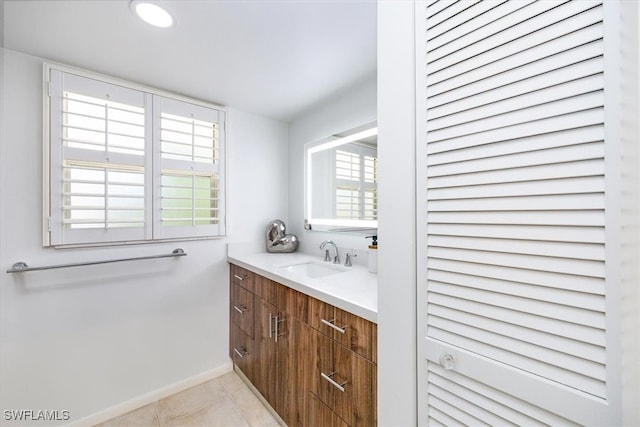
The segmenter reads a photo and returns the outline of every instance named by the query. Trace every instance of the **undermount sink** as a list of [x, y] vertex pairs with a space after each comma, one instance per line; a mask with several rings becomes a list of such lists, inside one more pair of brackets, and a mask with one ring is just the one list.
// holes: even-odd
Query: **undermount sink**
[[336, 274], [344, 272], [348, 270], [338, 265], [315, 262], [307, 262], [298, 264], [288, 265], [280, 267], [290, 272], [311, 278], [318, 278]]

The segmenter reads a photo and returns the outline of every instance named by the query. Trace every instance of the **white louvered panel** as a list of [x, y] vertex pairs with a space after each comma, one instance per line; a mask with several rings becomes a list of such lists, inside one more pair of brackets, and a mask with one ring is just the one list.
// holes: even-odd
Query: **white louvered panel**
[[571, 339], [596, 345], [604, 346], [605, 341], [603, 329], [573, 323], [562, 320], [553, 319], [536, 313], [531, 314], [524, 311], [512, 310], [492, 305], [435, 293], [430, 295], [429, 302], [434, 306], [442, 306], [461, 312], [475, 314], [482, 317], [493, 319], [535, 330], [562, 336]]
[[604, 243], [604, 229], [600, 227], [549, 226], [529, 225], [495, 225], [457, 224], [453, 225], [449, 224], [430, 224], [430, 234], [437, 235], [463, 236], [513, 239], [534, 240], [568, 242], [599, 243]]
[[[474, 98], [475, 103], [469, 105], [461, 101], [443, 106], [439, 112], [442, 116], [438, 118], [432, 115], [431, 123], [434, 130], [445, 128], [484, 119], [485, 123], [489, 123], [488, 118], [499, 115], [505, 126], [510, 122], [517, 123], [522, 121], [521, 117], [512, 111], [554, 102], [591, 92], [601, 91], [603, 87], [603, 74], [593, 74], [576, 80], [574, 75], [573, 81], [563, 82], [552, 86], [547, 79], [539, 79], [540, 83], [544, 81], [548, 85], [534, 90], [529, 81], [521, 87], [522, 95], [514, 92], [514, 87], [500, 88], [505, 90], [492, 90], [493, 97], [485, 97], [481, 100]], [[559, 108], [554, 104], [548, 107]], [[479, 106], [474, 106], [480, 102], [484, 103]], [[598, 106], [603, 104], [594, 104]]]
[[482, 250], [496, 252], [557, 257], [564, 257], [576, 259], [599, 261], [604, 261], [604, 249], [602, 245], [598, 244], [591, 244], [564, 242], [553, 242], [522, 240], [510, 240], [491, 238], [482, 238], [455, 236], [442, 236], [431, 233], [428, 237], [427, 243], [431, 247], [456, 248]]
[[[560, 352], [568, 356], [564, 357], [564, 363], [579, 369], [580, 361], [585, 360], [601, 364], [605, 363], [605, 353], [603, 347], [566, 338], [552, 333], [540, 332], [526, 326], [512, 325], [500, 320], [496, 320], [435, 305], [430, 309], [434, 319], [430, 326], [438, 327], [438, 319], [444, 319], [516, 339], [534, 345]], [[562, 359], [556, 358], [553, 363], [559, 363]]]
[[[529, 100], [534, 101], [534, 96], [523, 97], [523, 102], [514, 104], [519, 107], [518, 111], [512, 108], [510, 112], [489, 117], [479, 120], [467, 123], [459, 122], [457, 126], [452, 126], [442, 129], [433, 129], [433, 142], [462, 137], [463, 136], [476, 134], [502, 127], [514, 126], [526, 123], [536, 122], [551, 117], [561, 116], [572, 113], [575, 109], [576, 105], [580, 105], [580, 110], [585, 110], [597, 108], [603, 106], [604, 102], [604, 97], [602, 91], [583, 93], [583, 94], [566, 99], [562, 99], [557, 101], [530, 106], [525, 103]], [[489, 107], [485, 110], [491, 110]]]
[[[522, 313], [526, 313], [599, 329], [604, 329], [605, 323], [604, 313], [582, 307], [578, 307], [545, 301], [536, 300], [474, 288], [470, 286], [449, 284], [440, 282], [429, 281], [430, 298], [439, 298], [438, 295], [449, 298], [457, 298], [472, 301], [476, 304], [485, 304], [504, 308]], [[482, 315], [482, 305], [476, 306], [477, 314]], [[469, 282], [474, 278], [469, 277]], [[447, 305], [440, 302], [439, 305]], [[460, 309], [465, 306], [461, 304]], [[558, 330], [558, 334], [563, 333]]]
[[[475, 4], [480, 3], [482, 0], [467, 0], [469, 1], [449, 2], [443, 2], [449, 4], [445, 6], [447, 12], [443, 13], [439, 13], [431, 14], [428, 19], [429, 27], [435, 27], [442, 25], [445, 32], [447, 27], [453, 19], [461, 19], [460, 17], [461, 13], [470, 8]], [[442, 24], [447, 21], [444, 25]]]
[[[465, 27], [463, 32], [457, 32], [456, 29], [463, 26], [467, 22], [472, 21], [474, 27], [485, 25], [492, 20], [496, 20], [496, 16], [503, 15], [511, 10], [504, 11], [498, 7], [503, 1], [482, 1], [480, 2], [467, 2], [468, 7], [460, 11], [454, 15], [449, 10], [445, 10], [441, 15], [440, 21], [434, 21], [430, 15], [429, 9], [427, 9], [427, 49], [430, 49], [431, 44], [442, 39], [442, 43], [446, 43], [459, 37], [463, 34], [469, 32], [469, 27]], [[441, 3], [451, 5], [456, 2], [450, 0], [446, 0]], [[450, 17], [445, 22], [441, 21], [445, 16]], [[434, 25], [436, 22], [440, 22], [440, 25]], [[492, 10], [490, 14], [485, 12]], [[522, 3], [526, 6], [526, 1]], [[481, 18], [486, 17], [486, 19]]]
[[[475, 109], [481, 106], [489, 106], [493, 103], [511, 97], [515, 97], [533, 94], [540, 90], [557, 87], [562, 84], [574, 81], [582, 82], [589, 77], [589, 81], [592, 85], [594, 78], [601, 77], [603, 66], [603, 58], [595, 57], [551, 71], [501, 86], [496, 87], [484, 92], [483, 97], [464, 97], [460, 99], [454, 98], [455, 91], [448, 92], [438, 96], [434, 96], [430, 113], [431, 120], [453, 114]], [[602, 88], [602, 81], [600, 84], [599, 88]]]
[[604, 133], [602, 125], [598, 124], [559, 131], [552, 133], [526, 136], [518, 139], [510, 139], [482, 146], [468, 147], [462, 150], [445, 151], [431, 154], [427, 160], [429, 174], [432, 166], [451, 163], [464, 162], [491, 162], [495, 161], [494, 157], [514, 154], [526, 156], [530, 154], [535, 156], [538, 152], [545, 153], [545, 149], [558, 149], [565, 147], [604, 140]]
[[604, 226], [604, 213], [600, 210], [577, 210], [573, 211], [567, 210], [562, 211], [539, 211], [533, 212], [513, 211], [491, 212], [429, 212], [428, 217], [429, 223], [472, 224], [519, 224], [542, 225], [563, 225], [586, 226]]
[[[516, 165], [508, 168], [497, 168], [493, 170], [477, 172], [470, 172], [458, 174], [434, 177], [429, 180], [429, 188], [440, 188], [487, 184], [511, 183], [515, 182], [547, 180], [566, 178], [597, 176], [604, 176], [604, 159], [592, 160], [560, 163], [550, 162], [547, 164], [521, 167]], [[596, 144], [600, 146], [603, 144]]]
[[[585, 177], [543, 180], [530, 182], [523, 182], [477, 185], [473, 187], [463, 187], [435, 188], [429, 190], [431, 200], [465, 199], [494, 197], [527, 196], [561, 194], [579, 194], [599, 192], [604, 192], [604, 183], [602, 177], [597, 176], [593, 177]], [[551, 222], [555, 225], [562, 225], [567, 223], [563, 221]], [[596, 224], [584, 224], [587, 225], [601, 225], [601, 222]], [[431, 222], [451, 222], [449, 221], [437, 221], [435, 220]], [[526, 220], [523, 224], [527, 224]]]
[[430, 258], [429, 263], [430, 269], [455, 272], [476, 276], [507, 280], [545, 286], [557, 287], [583, 293], [604, 295], [604, 284], [601, 278], [574, 275], [537, 270], [524, 269], [504, 266], [491, 265], [447, 259]]
[[586, 209], [604, 209], [604, 198], [602, 193], [586, 193], [588, 194], [564, 195], [549, 195], [518, 197], [504, 197], [454, 200], [437, 200], [431, 202], [430, 206], [431, 212], [463, 211], [492, 211], [547, 210]]
[[437, 258], [491, 265], [502, 266], [531, 270], [536, 270], [590, 277], [604, 277], [604, 262], [572, 259], [559, 257], [543, 257], [528, 255], [513, 254], [474, 250], [433, 247], [429, 246], [429, 258]]
[[[513, 20], [532, 12], [535, 8], [546, 7], [531, 0], [522, 0], [518, 2], [502, 1], [484, 1], [466, 10], [461, 14], [462, 22], [445, 33], [428, 40], [427, 47], [429, 57], [432, 62], [444, 56], [466, 47], [493, 35], [499, 31], [505, 30]], [[428, 31], [432, 35], [434, 30]], [[511, 19], [505, 19], [508, 15]], [[532, 4], [534, 8], [528, 7]], [[451, 25], [455, 23], [451, 20]], [[490, 13], [485, 13], [490, 10]]]
[[[565, 426], [576, 425], [568, 420], [552, 413], [502, 392], [492, 387], [466, 376], [450, 371], [445, 371], [435, 363], [428, 363], [427, 367], [429, 384], [437, 385], [438, 389], [429, 389], [429, 399], [439, 390], [444, 389], [463, 397], [466, 402], [478, 405], [496, 414], [511, 423], [524, 426], [549, 425], [561, 425]], [[433, 416], [430, 410], [429, 417]]]
[[[427, 73], [432, 74], [449, 68], [455, 65], [454, 69], [446, 72], [446, 78], [456, 75], [473, 67], [481, 66], [523, 51], [539, 44], [543, 41], [554, 39], [601, 21], [601, 9], [593, 7], [601, 3], [585, 0], [575, 2], [569, 1], [558, 7], [556, 2], [545, 1], [532, 4], [529, 8], [533, 14], [528, 14], [526, 10], [508, 15], [501, 20], [495, 21], [484, 30], [491, 33], [489, 37], [473, 40], [475, 33], [469, 33], [469, 46], [450, 51], [445, 56], [437, 57], [438, 52], [429, 52], [427, 64]], [[462, 62], [473, 56], [475, 61]]]
[[447, 401], [446, 396], [431, 394], [429, 397], [429, 405], [443, 414], [446, 414], [448, 418], [447, 426], [469, 426], [490, 427], [490, 425], [486, 423], [482, 423], [479, 419], [474, 417], [468, 413], [469, 409], [469, 405], [463, 405], [458, 400], [458, 406]]
[[[510, 168], [573, 162], [584, 160], [600, 159], [604, 158], [604, 145], [601, 140], [596, 142], [584, 141], [579, 141], [582, 143], [551, 148], [543, 147], [547, 150], [536, 150], [524, 152], [512, 153], [505, 153], [499, 157], [494, 157], [496, 156], [466, 160], [465, 162], [451, 162], [431, 165], [428, 169], [428, 177], [434, 177], [446, 175], [468, 174], [469, 173], [487, 171], [494, 171], [502, 168], [505, 163], [509, 164]], [[600, 167], [597, 174], [602, 174]], [[553, 162], [548, 158], [553, 156]], [[580, 176], [585, 176], [585, 174], [580, 174]]]
[[[426, 80], [427, 110], [426, 233], [426, 337], [429, 372], [427, 413], [442, 423], [505, 425], [570, 424], [568, 420], [538, 407], [547, 397], [521, 388], [507, 386], [505, 394], [493, 388], [514, 381], [577, 402], [605, 402], [607, 373], [605, 275], [605, 192], [603, 1], [554, 1], [475, 3], [463, 1], [427, 13]], [[444, 350], [462, 358], [458, 372], [444, 371], [435, 364]], [[554, 403], [549, 406], [563, 414], [572, 413]], [[578, 410], [571, 418], [586, 420]], [[474, 365], [476, 379], [468, 378]]]
[[475, 353], [517, 369], [563, 384], [594, 396], [605, 397], [605, 385], [606, 371], [604, 365], [585, 361], [579, 358], [566, 356], [556, 351], [529, 344], [516, 339], [493, 333], [460, 323], [447, 321], [433, 317], [429, 317], [428, 335], [433, 339]]
[[[526, 91], [526, 86], [531, 82], [531, 90], [553, 84], [561, 83], [566, 71], [570, 73], [575, 73], [575, 79], [603, 71], [603, 62], [601, 56], [603, 42], [600, 38], [589, 43], [576, 47], [551, 54], [551, 57], [544, 57], [532, 62], [528, 61], [511, 64], [512, 68], [504, 70], [494, 69], [493, 63], [454, 79], [435, 84], [430, 87], [430, 104], [433, 100], [433, 108], [439, 117], [439, 107], [458, 102], [472, 107], [474, 102], [480, 104], [485, 102], [484, 97], [467, 99], [481, 93], [487, 96], [486, 102], [493, 102], [496, 98], [494, 91], [498, 92], [508, 90], [512, 90], [516, 95]], [[593, 37], [602, 36], [594, 32]], [[472, 77], [467, 80], [462, 77]], [[480, 79], [471, 79], [478, 76]], [[487, 76], [478, 75], [481, 73]]]
[[546, 118], [541, 120], [518, 124], [503, 128], [498, 128], [479, 133], [452, 138], [438, 142], [434, 141], [428, 145], [428, 154], [433, 154], [445, 151], [454, 150], [499, 142], [509, 140], [528, 137], [594, 125], [599, 125], [603, 123], [603, 108], [599, 107], [585, 110], [582, 110], [580, 104], [575, 104], [576, 112], [570, 113], [555, 117]]
[[[541, 302], [548, 302], [562, 306], [558, 308], [572, 307], [604, 313], [605, 311], [605, 304], [600, 294], [578, 293], [562, 288], [550, 286], [539, 285], [535, 285], [507, 280], [502, 280], [476, 276], [470, 277], [467, 275], [453, 272], [438, 270], [431, 270], [430, 274], [432, 281], [437, 282], [458, 285], [474, 290], [482, 290], [499, 294], [515, 296]], [[535, 325], [529, 326], [535, 329]], [[562, 333], [557, 331], [554, 333]]]
[[[430, 94], [436, 95], [474, 83], [485, 87], [485, 90], [497, 87], [567, 65], [573, 64], [581, 60], [598, 56], [598, 52], [602, 52], [602, 44], [603, 28], [601, 24], [596, 24], [567, 35], [530, 48], [522, 52], [468, 71], [450, 76], [446, 69], [434, 75], [427, 75], [427, 83]], [[477, 87], [471, 87], [467, 90], [477, 92]], [[506, 74], [503, 76], [495, 76], [502, 73]], [[480, 83], [482, 79], [487, 79], [487, 81]]]
[[[468, 405], [466, 399], [460, 395], [440, 386], [436, 383], [431, 383], [430, 387], [432, 395], [446, 404], [451, 408], [459, 408], [458, 416], [465, 415], [461, 420], [467, 425], [491, 426], [502, 425], [509, 425], [506, 420], [485, 409], [480, 405]], [[459, 410], [464, 407], [464, 412]]]

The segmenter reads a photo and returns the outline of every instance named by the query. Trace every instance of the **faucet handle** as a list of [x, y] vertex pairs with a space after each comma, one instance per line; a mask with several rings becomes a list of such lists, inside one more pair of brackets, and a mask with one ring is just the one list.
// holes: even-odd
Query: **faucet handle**
[[346, 256], [345, 263], [344, 265], [348, 267], [352, 266], [351, 257], [357, 257], [357, 254], [355, 253], [348, 253], [347, 251]]

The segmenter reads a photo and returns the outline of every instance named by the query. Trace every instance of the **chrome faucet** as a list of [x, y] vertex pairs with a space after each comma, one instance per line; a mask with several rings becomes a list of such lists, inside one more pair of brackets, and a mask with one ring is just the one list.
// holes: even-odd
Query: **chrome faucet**
[[338, 264], [340, 263], [340, 259], [337, 245], [331, 240], [326, 240], [326, 241], [321, 242], [320, 249], [325, 249], [325, 256], [324, 261], [331, 261], [331, 259], [329, 255], [329, 250], [324, 248], [327, 245], [331, 245], [334, 247], [335, 251], [335, 257], [333, 258], [333, 262], [334, 264]]

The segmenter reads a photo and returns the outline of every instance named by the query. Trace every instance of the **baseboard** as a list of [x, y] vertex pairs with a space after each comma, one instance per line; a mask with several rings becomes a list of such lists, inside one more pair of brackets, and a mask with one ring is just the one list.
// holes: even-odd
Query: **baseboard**
[[124, 414], [184, 390], [215, 378], [232, 371], [233, 367], [232, 362], [229, 362], [211, 370], [203, 372], [194, 376], [181, 380], [158, 389], [144, 394], [110, 407], [68, 424], [68, 427], [89, 427], [106, 421]]

